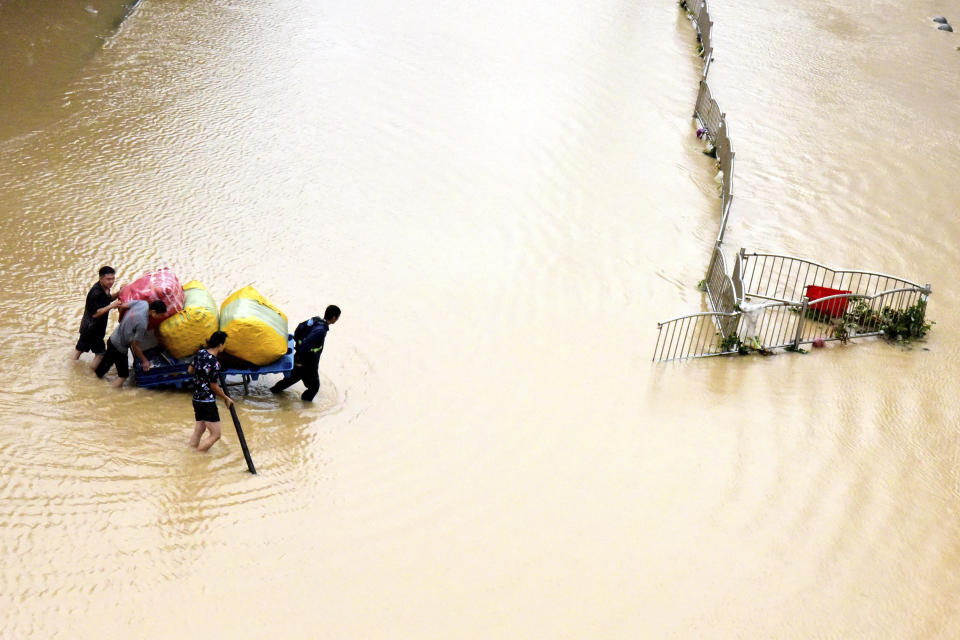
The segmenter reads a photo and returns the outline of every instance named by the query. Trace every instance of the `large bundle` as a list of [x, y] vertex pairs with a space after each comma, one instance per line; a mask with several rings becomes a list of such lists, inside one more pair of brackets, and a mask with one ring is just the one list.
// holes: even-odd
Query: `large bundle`
[[256, 365], [265, 365], [275, 361], [287, 352], [288, 322], [286, 316], [251, 286], [246, 286], [230, 295], [223, 303], [220, 310], [220, 329], [228, 334], [225, 349], [227, 353]]
[[156, 300], [161, 300], [167, 305], [167, 311], [161, 319], [157, 320], [151, 319], [149, 327], [154, 328], [164, 319], [177, 313], [184, 308], [184, 291], [176, 275], [168, 268], [163, 268], [147, 274], [121, 289], [118, 296], [121, 302], [129, 302], [133, 300], [143, 300], [149, 302]]
[[176, 358], [181, 358], [192, 354], [205, 345], [210, 336], [219, 329], [219, 316], [215, 300], [200, 282], [194, 280], [183, 285], [184, 295], [184, 309], [160, 323], [158, 330], [159, 336], [167, 350]]

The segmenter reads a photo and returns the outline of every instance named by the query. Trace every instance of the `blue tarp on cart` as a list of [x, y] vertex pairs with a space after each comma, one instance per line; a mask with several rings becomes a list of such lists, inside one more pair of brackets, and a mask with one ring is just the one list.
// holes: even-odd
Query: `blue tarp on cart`
[[[138, 359], [134, 357], [134, 378], [137, 386], [148, 388], [181, 388], [191, 385], [193, 377], [186, 371], [194, 358], [191, 356], [177, 360], [161, 350], [152, 350], [145, 353], [151, 364], [150, 371], [144, 372]], [[260, 366], [250, 364], [242, 368], [225, 368], [221, 371], [229, 381], [229, 376], [240, 376], [246, 392], [250, 380], [257, 380], [261, 374], [280, 373], [287, 377], [293, 368], [294, 339], [292, 335], [288, 335], [288, 352], [273, 363]]]

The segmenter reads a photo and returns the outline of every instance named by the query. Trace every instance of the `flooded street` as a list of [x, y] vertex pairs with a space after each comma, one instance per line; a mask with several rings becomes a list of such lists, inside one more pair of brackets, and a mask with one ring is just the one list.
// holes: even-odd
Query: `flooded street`
[[[960, 34], [937, 31], [929, 17], [944, 14], [960, 26], [960, 1], [856, 4], [797, 1], [788, 8], [712, 0], [715, 56], [709, 82], [727, 115], [738, 165], [726, 247], [796, 255], [837, 267], [866, 268], [933, 285], [928, 316], [937, 323], [925, 341], [906, 348], [870, 339], [810, 353], [650, 364], [658, 321], [706, 308], [699, 290], [719, 224], [718, 187], [691, 118], [701, 69], [692, 28], [674, 2], [438, 2], [172, 1], [32, 3], [0, 0], [0, 185], [0, 380], [0, 638], [197, 637], [440, 638], [957, 637], [960, 629], [960, 441], [958, 437], [960, 205]], [[236, 404], [259, 475], [247, 474], [233, 427], [205, 456], [187, 446], [194, 420], [188, 393], [129, 388], [117, 393], [70, 357], [86, 294], [102, 264], [113, 265], [122, 285], [161, 265], [203, 283], [218, 301], [250, 282], [297, 323], [335, 303], [344, 310], [320, 358], [321, 391], [313, 405], [268, 392], [276, 376], [261, 377]]]

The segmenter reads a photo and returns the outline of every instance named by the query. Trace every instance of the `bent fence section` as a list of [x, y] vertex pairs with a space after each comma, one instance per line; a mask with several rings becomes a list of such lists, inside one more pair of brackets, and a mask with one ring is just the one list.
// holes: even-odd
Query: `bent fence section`
[[813, 286], [844, 291], [861, 296], [872, 296], [880, 292], [898, 288], [924, 289], [919, 284], [891, 275], [860, 270], [834, 269], [806, 259], [773, 254], [747, 253], [742, 249], [739, 258], [745, 294], [756, 298], [797, 301], [807, 294], [807, 287]]
[[[713, 310], [679, 317], [658, 324], [658, 337], [653, 360], [660, 361], [736, 353], [741, 347], [758, 350], [795, 349], [805, 344], [882, 335], [891, 317], [915, 312], [914, 322], [923, 323], [931, 286], [921, 286], [893, 276], [861, 270], [836, 270], [801, 259], [767, 254], [748, 254], [742, 249], [735, 260], [733, 277], [726, 275], [725, 261], [718, 246], [714, 251], [705, 285], [708, 303]], [[824, 287], [828, 292], [840, 289], [830, 284], [850, 286], [842, 293], [832, 293], [811, 299], [807, 295], [810, 286]], [[750, 280], [744, 280], [742, 275], [745, 265], [754, 266], [761, 263], [777, 266], [750, 273]], [[798, 267], [804, 276], [795, 278]], [[799, 299], [788, 299], [795, 293], [799, 293]], [[893, 288], [877, 290], [889, 283]], [[784, 295], [780, 296], [767, 295], [770, 291]], [[757, 258], [770, 259], [769, 264]], [[795, 274], [788, 279], [784, 273]]]
[[693, 19], [697, 32], [702, 51], [699, 53], [704, 59], [703, 77], [706, 77], [712, 57], [713, 48], [712, 45], [712, 29], [713, 23], [710, 18], [709, 12], [707, 9], [705, 0], [682, 0], [681, 6], [687, 10]]
[[731, 203], [735, 153], [732, 148], [726, 116], [712, 96], [708, 85], [705, 79], [700, 81], [700, 87], [695, 108], [694, 116], [697, 120], [701, 131], [713, 146], [713, 152], [716, 158], [721, 177], [721, 223], [717, 243], [722, 244]]
[[721, 111], [718, 103], [713, 98], [706, 79], [700, 81], [700, 87], [695, 108], [694, 114], [702, 128], [711, 140], [715, 141], [721, 130], [725, 124], [725, 114]]
[[735, 353], [744, 345], [757, 349], [795, 348], [814, 341], [841, 340], [880, 334], [891, 315], [911, 311], [913, 320], [923, 323], [930, 288], [895, 276], [860, 270], [834, 269], [806, 259], [773, 254], [749, 253], [742, 249], [734, 258], [732, 272], [728, 271], [722, 248], [734, 198], [732, 189], [735, 154], [732, 148], [726, 116], [713, 96], [707, 81], [713, 52], [713, 23], [705, 0], [680, 0], [696, 29], [704, 64], [694, 111], [699, 136], [709, 140], [720, 172], [720, 227], [703, 284], [710, 311], [691, 314], [658, 323], [658, 335], [653, 360], [660, 361]]
[[704, 284], [712, 311], [727, 313], [734, 313], [737, 302], [736, 288], [731, 278], [727, 273], [725, 260], [719, 247], [715, 247], [713, 255]]
[[739, 313], [700, 312], [658, 323], [658, 335], [654, 353], [654, 361], [661, 361], [722, 355], [728, 353], [730, 349], [723, 335], [723, 326], [738, 322]]
[[[715, 143], [716, 155], [719, 167], [722, 173], [721, 186], [721, 211], [725, 213], [729, 208], [732, 197], [732, 190], [734, 162], [735, 154], [732, 149], [725, 117], [723, 125]], [[725, 229], [725, 221], [722, 221], [718, 242], [722, 242]]]

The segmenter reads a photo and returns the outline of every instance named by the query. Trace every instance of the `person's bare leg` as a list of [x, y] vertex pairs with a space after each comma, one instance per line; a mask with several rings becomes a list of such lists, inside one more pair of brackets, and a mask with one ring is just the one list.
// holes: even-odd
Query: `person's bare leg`
[[197, 421], [196, 424], [195, 429], [189, 441], [190, 446], [194, 448], [198, 447], [201, 437], [205, 429], [205, 424], [201, 421]]
[[74, 360], [79, 360], [81, 353], [81, 352], [75, 349], [73, 353], [72, 358]]
[[104, 356], [104, 354], [99, 354], [94, 356], [94, 358], [91, 365], [91, 369], [96, 370], [97, 366], [98, 367], [102, 360]]
[[220, 422], [205, 422], [206, 429], [210, 432], [207, 437], [198, 447], [198, 451], [204, 452], [210, 449], [210, 448], [221, 436]]
[[117, 377], [114, 381], [111, 382], [111, 386], [118, 389], [121, 388], [126, 380], [126, 378]]

